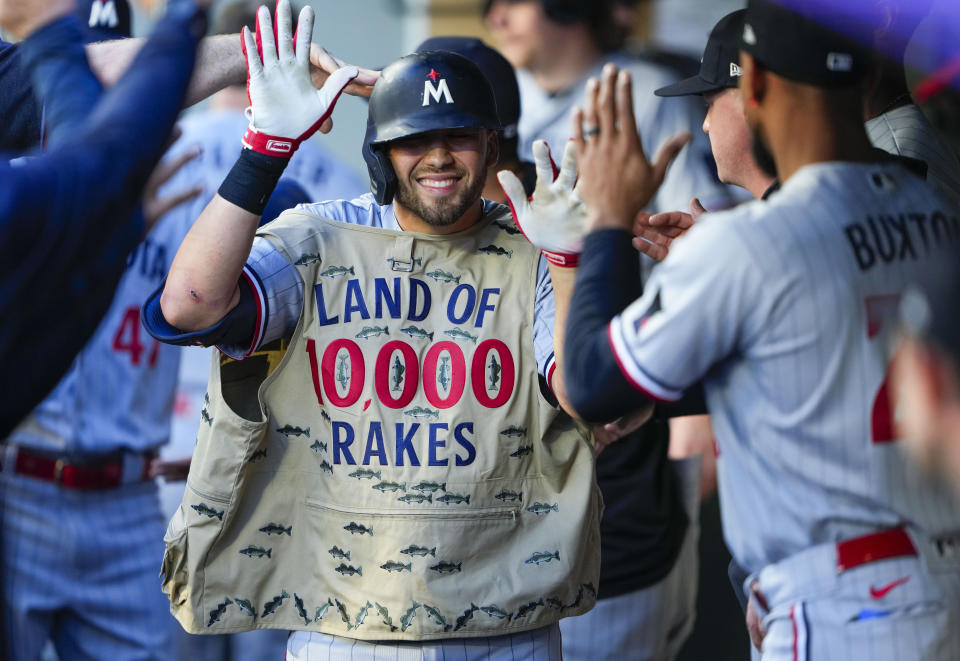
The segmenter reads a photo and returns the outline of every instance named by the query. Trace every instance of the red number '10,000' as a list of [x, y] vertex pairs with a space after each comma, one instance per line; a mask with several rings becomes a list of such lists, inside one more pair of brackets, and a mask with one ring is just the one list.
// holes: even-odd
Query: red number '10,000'
[[[425, 397], [431, 405], [439, 409], [448, 409], [460, 401], [466, 389], [468, 372], [466, 358], [460, 346], [452, 341], [439, 341], [429, 348], [420, 364], [416, 351], [404, 341], [394, 340], [384, 344], [378, 352], [373, 369], [374, 389], [378, 400], [388, 408], [399, 409], [410, 404], [422, 383]], [[324, 394], [332, 406], [349, 407], [357, 402], [365, 388], [366, 366], [362, 351], [357, 343], [350, 339], [342, 338], [329, 343], [318, 361], [315, 339], [307, 339], [306, 348], [310, 361], [313, 382], [319, 405], [324, 405]], [[515, 386], [515, 363], [505, 342], [489, 338], [478, 345], [470, 361], [469, 378], [474, 396], [481, 405], [488, 408], [497, 408], [509, 401]], [[350, 371], [348, 391], [341, 396], [336, 386], [336, 362], [341, 350], [345, 350], [349, 357]], [[493, 395], [488, 392], [485, 373], [488, 357], [492, 351], [500, 357], [499, 387]], [[403, 388], [398, 392], [390, 387], [391, 359], [398, 351], [403, 369]], [[449, 385], [445, 396], [438, 387], [441, 356], [445, 350], [449, 357]]]

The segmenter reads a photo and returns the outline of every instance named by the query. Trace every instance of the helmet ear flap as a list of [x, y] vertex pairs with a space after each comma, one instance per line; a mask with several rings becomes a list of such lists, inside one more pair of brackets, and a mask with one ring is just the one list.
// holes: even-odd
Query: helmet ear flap
[[370, 143], [373, 136], [372, 127], [368, 127], [368, 134], [363, 145], [362, 154], [366, 163], [370, 180], [371, 190], [377, 203], [381, 205], [392, 203], [396, 188], [396, 175], [385, 152], [376, 148]]
[[381, 182], [379, 191], [374, 191], [374, 195], [378, 203], [382, 205], [388, 204], [392, 202], [395, 194], [397, 181], [395, 173], [386, 154], [382, 151], [374, 150], [374, 157], [380, 173], [377, 181]]

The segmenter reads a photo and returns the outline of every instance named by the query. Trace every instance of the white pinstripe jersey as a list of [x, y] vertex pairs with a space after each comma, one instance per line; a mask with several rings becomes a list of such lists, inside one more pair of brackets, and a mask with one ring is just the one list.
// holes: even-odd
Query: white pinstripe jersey
[[865, 126], [870, 140], [873, 145], [890, 153], [920, 160], [928, 165], [927, 179], [947, 201], [960, 209], [960, 163], [950, 147], [942, 138], [915, 104], [908, 104], [885, 113], [866, 122]]
[[903, 288], [947, 259], [943, 246], [960, 241], [960, 223], [926, 184], [897, 165], [823, 163], [802, 168], [768, 202], [756, 202], [702, 219], [675, 247], [654, 274], [644, 296], [610, 323], [611, 344], [624, 372], [636, 386], [662, 399], [676, 399], [685, 388], [703, 378], [719, 451], [720, 491], [726, 540], [738, 563], [752, 572], [813, 545], [855, 536], [888, 526], [911, 525], [931, 534], [960, 530], [960, 505], [945, 484], [936, 484], [908, 461], [895, 437], [886, 386], [892, 324], [889, 316]]

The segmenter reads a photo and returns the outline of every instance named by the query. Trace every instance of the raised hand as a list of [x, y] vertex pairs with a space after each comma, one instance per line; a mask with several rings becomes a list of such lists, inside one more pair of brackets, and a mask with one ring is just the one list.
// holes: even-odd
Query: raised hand
[[655, 406], [653, 402], [649, 402], [647, 405], [612, 422], [605, 424], [592, 426], [594, 434], [594, 444], [592, 450], [595, 457], [599, 455], [606, 447], [618, 441], [644, 425], [652, 418]]
[[541, 249], [547, 260], [558, 266], [569, 267], [576, 266], [587, 226], [586, 209], [575, 191], [577, 176], [577, 159], [576, 150], [572, 142], [568, 142], [565, 148], [560, 170], [556, 172], [547, 143], [541, 139], [533, 143], [534, 160], [537, 173], [537, 180], [533, 195], [529, 200], [520, 181], [515, 174], [507, 170], [500, 171], [497, 176], [506, 196], [517, 225], [532, 244]]
[[314, 14], [310, 6], [305, 6], [299, 15], [295, 46], [291, 22], [291, 10], [289, 0], [280, 0], [277, 4], [275, 33], [269, 10], [263, 6], [259, 7], [255, 38], [245, 26], [242, 41], [248, 69], [248, 93], [251, 103], [249, 127], [243, 139], [244, 146], [265, 154], [287, 158], [328, 119], [344, 87], [359, 74], [357, 67], [343, 67], [336, 70], [319, 90], [314, 87], [310, 74], [309, 56]]
[[579, 194], [589, 210], [592, 228], [615, 227], [630, 230], [639, 211], [649, 203], [659, 188], [670, 164], [691, 137], [688, 133], [673, 136], [661, 148], [653, 162], [648, 161], [634, 119], [630, 74], [609, 63], [604, 66], [601, 82], [591, 79], [587, 85], [584, 109], [577, 109], [573, 115], [573, 138], [576, 145], [580, 172]]
[[[310, 70], [314, 86], [320, 88], [325, 83], [329, 76], [341, 68], [352, 66], [337, 57], [318, 44], [311, 43], [310, 54]], [[380, 75], [380, 71], [357, 67], [358, 71], [358, 76], [345, 87], [343, 91], [350, 95], [367, 98], [371, 95], [374, 85]], [[322, 125], [319, 130], [326, 133]]]
[[699, 199], [693, 198], [690, 203], [690, 214], [680, 211], [651, 214], [640, 211], [634, 222], [633, 232], [635, 236], [633, 240], [633, 246], [639, 251], [657, 261], [661, 261], [666, 258], [673, 241], [691, 228], [698, 217], [706, 212]]
[[146, 183], [143, 195], [142, 207], [144, 222], [144, 231], [148, 232], [164, 215], [173, 209], [201, 195], [205, 188], [201, 185], [190, 186], [173, 194], [161, 198], [159, 191], [182, 167], [200, 155], [201, 151], [199, 147], [195, 146], [186, 150], [175, 158], [161, 161], [152, 172]]

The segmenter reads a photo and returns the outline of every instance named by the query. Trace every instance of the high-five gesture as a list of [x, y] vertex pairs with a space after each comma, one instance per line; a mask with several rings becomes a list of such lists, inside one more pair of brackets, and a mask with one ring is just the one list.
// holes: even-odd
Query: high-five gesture
[[663, 145], [652, 163], [647, 158], [635, 123], [630, 74], [611, 64], [604, 66], [601, 82], [591, 79], [588, 83], [585, 96], [585, 108], [576, 110], [573, 115], [573, 132], [580, 170], [579, 195], [589, 210], [592, 227], [615, 227], [630, 230], [639, 211], [650, 202], [662, 183], [668, 167], [691, 137], [688, 133], [674, 136]]
[[295, 45], [292, 33], [290, 0], [279, 0], [276, 9], [276, 31], [266, 6], [261, 6], [258, 11], [255, 39], [247, 28], [243, 29], [242, 42], [248, 69], [248, 94], [252, 105], [249, 111], [250, 125], [243, 139], [243, 145], [263, 154], [289, 158], [302, 141], [310, 137], [329, 117], [344, 87], [359, 74], [356, 67], [343, 67], [334, 72], [318, 91], [311, 81], [309, 61], [314, 14], [310, 6], [304, 7], [299, 16]]
[[674, 240], [686, 233], [694, 224], [698, 217], [707, 211], [696, 197], [690, 201], [690, 213], [680, 211], [664, 212], [652, 214], [641, 211], [637, 216], [634, 223], [633, 231], [635, 235], [633, 242], [634, 248], [659, 262], [665, 259]]
[[546, 141], [539, 140], [533, 143], [533, 150], [537, 179], [533, 197], [528, 200], [523, 187], [516, 175], [508, 170], [500, 171], [497, 176], [507, 198], [517, 225], [532, 244], [541, 249], [547, 260], [558, 266], [571, 267], [576, 266], [584, 237], [587, 231], [587, 213], [582, 201], [576, 196], [574, 187], [577, 179], [577, 161], [576, 150], [572, 142], [567, 142], [559, 173], [557, 173]]

